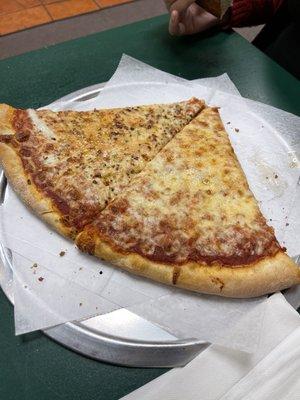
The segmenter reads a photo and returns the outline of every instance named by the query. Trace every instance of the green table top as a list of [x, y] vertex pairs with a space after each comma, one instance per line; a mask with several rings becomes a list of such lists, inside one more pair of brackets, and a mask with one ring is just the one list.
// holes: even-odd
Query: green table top
[[[240, 91], [242, 95], [278, 107], [300, 116], [300, 82], [294, 78], [237, 34], [221, 32], [182, 38], [171, 38], [167, 32], [167, 17], [163, 16], [53, 46], [12, 58], [0, 61], [0, 101], [19, 107], [39, 107], [78, 89], [109, 80], [123, 52], [155, 67], [176, 75], [191, 79], [218, 75], [227, 72]], [[118, 367], [94, 361], [74, 353], [57, 344], [39, 332], [19, 337], [14, 337], [13, 316], [13, 308], [0, 290], [0, 399], [11, 400], [63, 399], [106, 400], [117, 399], [162, 374], [167, 369], [139, 369]]]

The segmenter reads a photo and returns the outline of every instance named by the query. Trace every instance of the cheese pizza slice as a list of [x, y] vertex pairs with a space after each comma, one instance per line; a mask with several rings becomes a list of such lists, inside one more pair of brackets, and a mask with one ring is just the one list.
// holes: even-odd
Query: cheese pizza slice
[[245, 176], [235, 155], [216, 108], [207, 108], [169, 142], [164, 148], [129, 185], [120, 195], [115, 198], [93, 223], [85, 227], [76, 240], [79, 248], [83, 251], [97, 256], [133, 273], [151, 278], [157, 281], [200, 292], [232, 297], [253, 297], [283, 289], [300, 282], [300, 270], [286, 254], [277, 241], [272, 228], [268, 226], [249, 187]]
[[53, 112], [49, 110], [19, 110], [6, 105], [0, 105], [0, 160], [11, 185], [21, 197], [38, 215], [49, 223], [62, 234], [72, 237], [94, 218], [121, 189], [165, 146], [167, 142], [199, 113], [204, 106], [204, 102], [196, 99], [176, 103], [81, 112], [69, 111]]

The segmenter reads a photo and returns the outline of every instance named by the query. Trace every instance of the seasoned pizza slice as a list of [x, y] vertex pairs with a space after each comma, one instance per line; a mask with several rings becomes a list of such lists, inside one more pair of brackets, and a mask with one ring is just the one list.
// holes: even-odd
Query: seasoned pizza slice
[[177, 103], [80, 112], [70, 111], [53, 112], [49, 110], [19, 110], [6, 105], [0, 105], [0, 159], [11, 185], [28, 205], [62, 234], [72, 237], [96, 216], [119, 191], [158, 153], [167, 142], [199, 113], [204, 106], [204, 102], [196, 99]]
[[151, 278], [158, 281], [201, 292], [233, 297], [252, 297], [279, 290], [300, 282], [300, 270], [286, 254], [275, 238], [273, 229], [267, 225], [255, 199], [248, 186], [246, 178], [235, 155], [216, 108], [207, 108], [174, 137], [131, 183], [99, 216], [96, 221], [86, 227], [77, 237], [77, 244], [81, 250], [110, 261], [118, 266], [131, 272]]

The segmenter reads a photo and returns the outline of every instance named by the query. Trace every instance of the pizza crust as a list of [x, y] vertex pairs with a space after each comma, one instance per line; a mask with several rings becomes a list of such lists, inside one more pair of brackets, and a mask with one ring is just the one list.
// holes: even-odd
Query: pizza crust
[[274, 256], [265, 258], [252, 264], [241, 266], [228, 267], [216, 264], [209, 266], [193, 262], [191, 262], [181, 265], [172, 265], [155, 262], [135, 253], [124, 253], [117, 250], [111, 245], [91, 230], [86, 229], [77, 236], [76, 243], [81, 250], [108, 261], [121, 268], [135, 274], [146, 277], [159, 282], [202, 293], [218, 295], [225, 297], [246, 298], [257, 297], [268, 293], [272, 293], [292, 286], [300, 283], [300, 268], [281, 250]]
[[4, 104], [0, 104], [0, 135], [14, 135], [15, 133], [13, 128], [12, 123], [13, 114], [15, 109], [12, 107], [8, 105]]
[[29, 184], [27, 183], [29, 178], [24, 172], [23, 166], [20, 158], [11, 147], [4, 143], [0, 143], [0, 160], [5, 170], [5, 174], [14, 191], [19, 195], [26, 205], [30, 207], [39, 217], [50, 225], [61, 234], [67, 237], [74, 238], [76, 233], [74, 229], [66, 227], [61, 221], [61, 215], [55, 208], [50, 199], [45, 198], [36, 188], [33, 183]]

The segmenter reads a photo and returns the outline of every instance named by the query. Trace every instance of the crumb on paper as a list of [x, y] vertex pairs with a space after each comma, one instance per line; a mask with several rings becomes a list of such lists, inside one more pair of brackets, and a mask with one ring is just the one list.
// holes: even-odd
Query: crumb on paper
[[36, 268], [39, 266], [37, 265], [39, 264], [35, 263], [29, 268], [34, 269], [32, 268]]
[[38, 280], [39, 281], [41, 282], [45, 279], [43, 277], [39, 277]]
[[104, 273], [103, 272], [101, 269], [99, 272], [100, 275]]
[[278, 177], [277, 173], [276, 175], [275, 173], [274, 178], [277, 179]]
[[287, 226], [289, 226], [289, 223], [284, 224]]
[[238, 132], [237, 133], [241, 130], [237, 128], [233, 129], [236, 131], [234, 132]]
[[81, 307], [83, 303], [81, 301], [79, 304], [80, 308]]
[[98, 307], [96, 305], [96, 310], [98, 310]]
[[231, 124], [230, 120], [229, 122], [228, 120], [227, 125]]
[[298, 167], [298, 163], [296, 161], [292, 161], [289, 165], [289, 168], [294, 168]]
[[24, 288], [27, 289], [29, 287], [26, 285], [24, 285]]
[[59, 256], [62, 257], [66, 254], [66, 251], [60, 251]]
[[272, 218], [268, 219], [271, 221], [272, 221]]
[[83, 270], [83, 267], [79, 267], [79, 271]]

